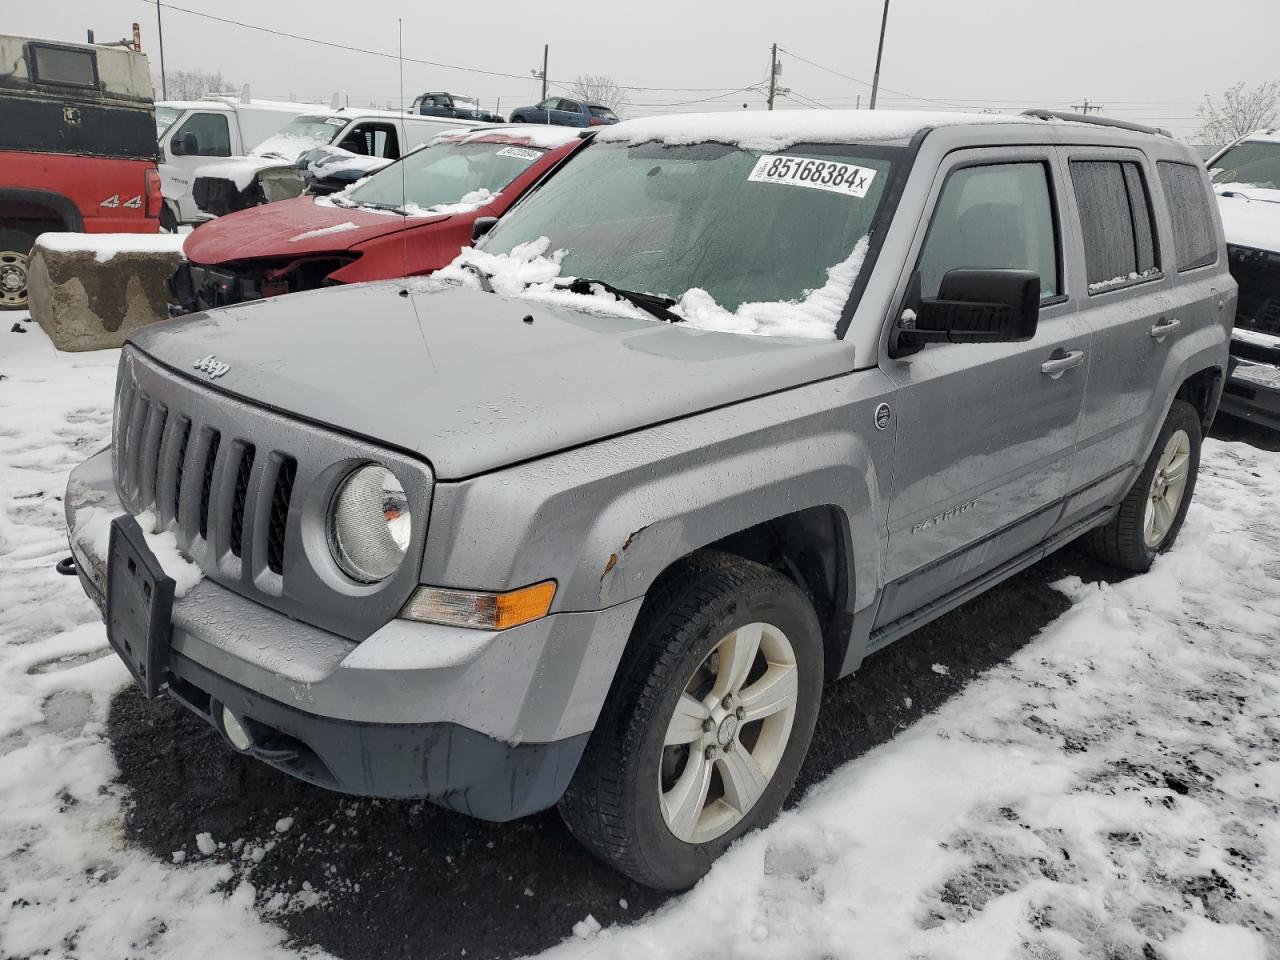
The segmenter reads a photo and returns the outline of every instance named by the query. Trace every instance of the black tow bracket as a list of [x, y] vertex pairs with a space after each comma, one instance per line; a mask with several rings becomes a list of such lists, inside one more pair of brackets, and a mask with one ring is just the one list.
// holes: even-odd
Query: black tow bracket
[[77, 575], [77, 565], [74, 556], [69, 555], [61, 560], [55, 565], [55, 569], [58, 574], [66, 576], [73, 576]]

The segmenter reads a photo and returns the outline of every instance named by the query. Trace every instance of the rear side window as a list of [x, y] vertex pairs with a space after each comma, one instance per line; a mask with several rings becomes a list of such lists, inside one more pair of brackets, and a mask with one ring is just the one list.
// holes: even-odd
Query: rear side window
[[1071, 161], [1071, 173], [1083, 230], [1089, 293], [1094, 294], [1159, 275], [1158, 248], [1153, 210], [1141, 168], [1137, 163], [1121, 161]]
[[1200, 169], [1190, 164], [1167, 161], [1160, 161], [1157, 166], [1172, 221], [1177, 269], [1181, 271], [1213, 264], [1218, 259], [1217, 241], [1212, 211]]
[[28, 49], [30, 54], [32, 79], [39, 83], [93, 88], [98, 85], [96, 57], [93, 51], [30, 43]]
[[616, 114], [609, 108], [598, 106], [591, 106], [588, 109], [591, 116], [602, 119], [617, 119]]
[[998, 268], [1031, 270], [1040, 276], [1042, 300], [1052, 298], [1060, 292], [1056, 232], [1047, 168], [1040, 162], [1009, 163], [968, 167], [954, 171], [948, 178], [940, 195], [919, 262], [920, 295], [928, 300], [937, 297], [943, 279], [950, 270], [964, 268]]

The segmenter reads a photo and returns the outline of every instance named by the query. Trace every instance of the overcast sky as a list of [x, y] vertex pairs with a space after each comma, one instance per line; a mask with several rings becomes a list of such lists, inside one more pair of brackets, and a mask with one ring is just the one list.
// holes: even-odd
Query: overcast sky
[[[646, 0], [630, 4], [549, 0], [538, 3], [433, 3], [428, 0], [175, 0], [177, 6], [259, 26], [391, 54], [397, 48], [397, 18], [403, 18], [404, 56], [514, 75], [510, 78], [406, 62], [404, 96], [440, 89], [479, 97], [487, 108], [509, 109], [538, 100], [540, 84], [528, 71], [541, 65], [542, 45], [549, 42], [551, 91], [585, 73], [603, 73], [630, 87], [687, 89], [632, 89], [628, 115], [764, 106], [761, 92], [729, 92], [767, 79], [770, 43], [784, 48], [782, 81], [798, 98], [778, 102], [793, 107], [801, 97], [834, 107], [867, 106], [882, 0]], [[1199, 0], [891, 0], [880, 107], [1067, 108], [1087, 97], [1113, 116], [1150, 122], [1190, 137], [1197, 127], [1196, 109], [1206, 92], [1215, 95], [1239, 80], [1251, 85], [1280, 76], [1280, 0], [1235, 0], [1225, 5]], [[218, 70], [235, 85], [249, 83], [255, 96], [327, 102], [335, 92], [359, 106], [399, 100], [398, 70], [394, 58], [340, 50], [211, 20], [166, 6], [163, 11], [166, 68]], [[159, 73], [155, 4], [149, 0], [1, 0], [4, 32], [81, 41], [90, 27], [100, 40], [123, 38], [137, 19], [154, 72]]]

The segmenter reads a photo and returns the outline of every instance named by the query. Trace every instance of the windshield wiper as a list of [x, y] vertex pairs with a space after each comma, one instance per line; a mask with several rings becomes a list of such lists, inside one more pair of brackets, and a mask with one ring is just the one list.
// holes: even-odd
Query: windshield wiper
[[682, 323], [685, 318], [673, 312], [669, 308], [678, 302], [673, 298], [623, 289], [601, 280], [578, 277], [565, 284], [557, 285], [576, 294], [590, 295], [592, 286], [598, 287], [620, 299], [628, 301], [656, 318], [672, 323]]

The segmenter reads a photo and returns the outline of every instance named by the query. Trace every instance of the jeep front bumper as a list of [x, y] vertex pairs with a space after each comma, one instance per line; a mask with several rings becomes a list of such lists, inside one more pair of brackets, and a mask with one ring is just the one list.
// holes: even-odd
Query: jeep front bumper
[[[222, 707], [229, 708], [254, 734], [247, 753], [301, 779], [341, 792], [380, 797], [426, 797], [445, 806], [486, 820], [509, 820], [552, 806], [567, 787], [596, 719], [641, 600], [635, 600], [600, 611], [555, 614], [510, 630], [490, 632], [394, 620], [359, 643], [284, 616], [205, 578], [173, 604], [169, 695], [223, 732]], [[104, 450], [72, 471], [65, 501], [70, 544], [83, 587], [101, 610], [105, 607], [106, 557], [89, 532], [95, 510], [112, 517], [125, 512], [114, 490], [109, 451]]]

